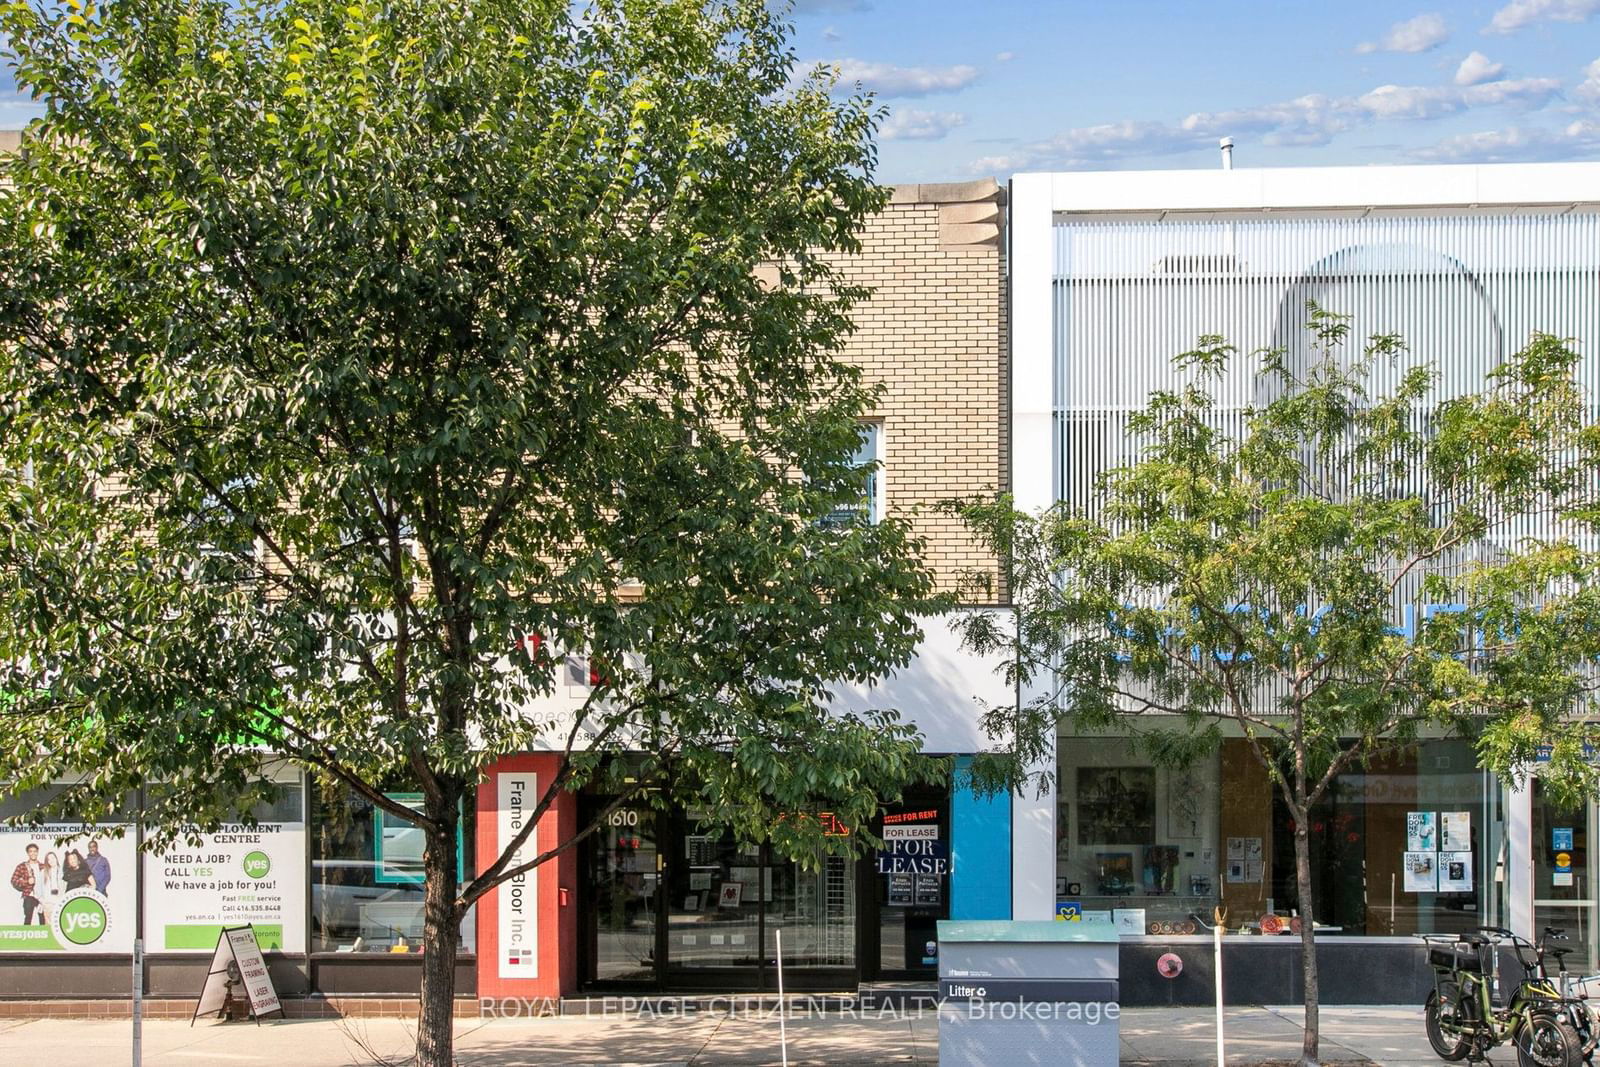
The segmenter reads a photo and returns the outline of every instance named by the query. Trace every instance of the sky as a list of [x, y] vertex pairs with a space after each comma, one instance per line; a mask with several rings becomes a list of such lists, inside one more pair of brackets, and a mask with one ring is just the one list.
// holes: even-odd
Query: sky
[[[879, 180], [886, 182], [954, 181], [1034, 170], [1218, 167], [1217, 139], [1232, 136], [1237, 167], [1600, 159], [1600, 0], [1457, 0], [1451, 3], [1350, 0], [793, 0], [794, 47], [804, 66], [823, 62], [839, 69], [841, 90], [869, 89], [889, 112], [879, 131]], [[0, 128], [15, 128], [36, 112], [0, 71]]]
[[835, 64], [844, 87], [870, 89], [890, 112], [879, 131], [879, 180], [889, 182], [952, 181], [1041, 170], [1167, 169], [1220, 166], [1218, 138], [1233, 137], [1236, 167], [1600, 159], [1600, 0], [1499, 0], [1412, 4], [1406, 0], [1278, 0], [1070, 0], [794, 0], [794, 45], [802, 61]]

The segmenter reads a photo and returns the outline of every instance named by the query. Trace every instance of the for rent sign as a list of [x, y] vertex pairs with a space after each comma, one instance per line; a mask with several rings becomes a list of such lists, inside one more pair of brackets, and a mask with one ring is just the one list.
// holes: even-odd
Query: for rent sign
[[902, 874], [943, 875], [949, 873], [948, 849], [940, 834], [940, 828], [937, 823], [888, 825], [883, 828], [884, 846], [877, 854], [877, 874]]

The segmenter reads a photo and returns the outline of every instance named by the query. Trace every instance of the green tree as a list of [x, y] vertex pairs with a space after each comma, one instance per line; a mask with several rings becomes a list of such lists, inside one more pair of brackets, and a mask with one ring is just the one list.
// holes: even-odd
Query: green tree
[[[1557, 744], [1545, 781], [1568, 796], [1592, 788], [1594, 772], [1581, 759], [1592, 660], [1597, 651], [1592, 559], [1569, 540], [1523, 541], [1524, 530], [1581, 506], [1583, 457], [1593, 451], [1572, 351], [1558, 339], [1539, 335], [1471, 395], [1440, 399], [1431, 370], [1400, 366], [1401, 339], [1381, 335], [1352, 355], [1345, 318], [1311, 307], [1311, 364], [1297, 372], [1282, 350], [1262, 354], [1256, 395], [1271, 398], [1243, 411], [1222, 406], [1228, 376], [1252, 371], [1219, 336], [1174, 360], [1172, 388], [1154, 393], [1128, 426], [1135, 461], [1106, 473], [1092, 498], [1025, 515], [1004, 499], [962, 507], [971, 527], [1004, 559], [1016, 620], [964, 617], [965, 639], [981, 651], [1004, 651], [1023, 697], [1017, 705], [987, 708], [985, 727], [999, 747], [977, 766], [989, 786], [1025, 788], [1052, 756], [1059, 727], [1130, 730], [1157, 762], [1181, 764], [1216, 745], [1225, 725], [1246, 740], [1292, 818], [1305, 996], [1304, 1063], [1318, 1058], [1318, 989], [1308, 816], [1340, 774], [1412, 743], [1426, 727], [1473, 737], [1487, 765], [1505, 774], [1525, 774], [1539, 744]], [[1460, 603], [1462, 612], [1432, 614], [1410, 638], [1396, 628], [1405, 605]]]
[[[923, 770], [914, 733], [891, 714], [830, 714], [830, 680], [868, 680], [909, 661], [933, 587], [906, 524], [823, 521], [863, 492], [850, 458], [877, 391], [837, 357], [863, 294], [832, 266], [886, 196], [871, 180], [875, 113], [866, 97], [837, 98], [826, 73], [797, 73], [783, 25], [760, 0], [619, 0], [462, 3], [457, 0], [116, 0], [98, 5], [23, 1], [0, 9], [18, 81], [45, 105], [0, 177], [0, 659], [10, 703], [0, 721], [0, 776], [20, 791], [80, 774], [38, 817], [103, 818], [131, 787], [142, 787], [155, 842], [244, 813], [259, 796], [262, 751], [280, 752], [423, 828], [427, 844], [420, 1062], [449, 1065], [458, 922], [483, 892], [578, 842], [596, 821], [520, 867], [494, 855], [456, 882], [457, 806], [501, 754], [547, 748], [565, 757], [532, 812], [591, 782], [624, 799], [698, 804], [714, 821], [799, 858], [860, 846], [790, 814], [822, 801], [855, 826]], [[575, 715], [537, 711], [563, 685], [564, 654], [587, 656], [599, 683]], [[381, 784], [402, 777], [424, 794], [420, 815], [387, 798]]]

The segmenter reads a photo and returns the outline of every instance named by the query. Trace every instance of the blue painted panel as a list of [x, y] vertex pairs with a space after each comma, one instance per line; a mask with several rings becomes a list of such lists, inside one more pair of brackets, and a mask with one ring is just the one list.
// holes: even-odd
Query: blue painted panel
[[1009, 795], [979, 796], [972, 789], [970, 783], [970, 757], [959, 757], [956, 762], [951, 802], [952, 870], [950, 916], [954, 920], [1009, 919], [1011, 915], [1011, 805]]

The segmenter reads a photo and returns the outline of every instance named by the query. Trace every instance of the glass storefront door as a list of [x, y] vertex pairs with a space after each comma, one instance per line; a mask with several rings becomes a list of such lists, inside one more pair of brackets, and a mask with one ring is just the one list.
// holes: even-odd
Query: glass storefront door
[[877, 978], [932, 979], [937, 971], [937, 921], [948, 918], [951, 885], [949, 807], [948, 794], [931, 791], [907, 796], [902, 803], [886, 810], [875, 828], [885, 847], [870, 857], [872, 885], [869, 896], [877, 914], [870, 933], [876, 934]]
[[[610, 811], [601, 830], [585, 844], [580, 865], [586, 873], [580, 899], [583, 983], [591, 988], [634, 987], [744, 991], [774, 991], [780, 930], [786, 982], [796, 988], [850, 989], [856, 979], [857, 862], [828, 856], [806, 867], [772, 853], [768, 847], [742, 845], [728, 831], [700, 826], [694, 812], [660, 813], [642, 804]], [[606, 798], [584, 797], [589, 811], [604, 811]]]
[[586, 855], [588, 865], [587, 890], [592, 896], [590, 940], [591, 948], [589, 981], [605, 983], [654, 983], [656, 979], [658, 901], [661, 890], [661, 858], [656, 835], [656, 813], [646, 805], [621, 807], [604, 816], [603, 826]]
[[1595, 814], [1595, 803], [1584, 804], [1577, 810], [1558, 807], [1550, 799], [1537, 776], [1532, 777], [1532, 852], [1534, 864], [1534, 933], [1537, 938], [1548, 927], [1562, 928], [1576, 952], [1566, 960], [1569, 970], [1593, 973], [1600, 969], [1595, 932], [1596, 902], [1596, 866], [1600, 861], [1591, 845]]

